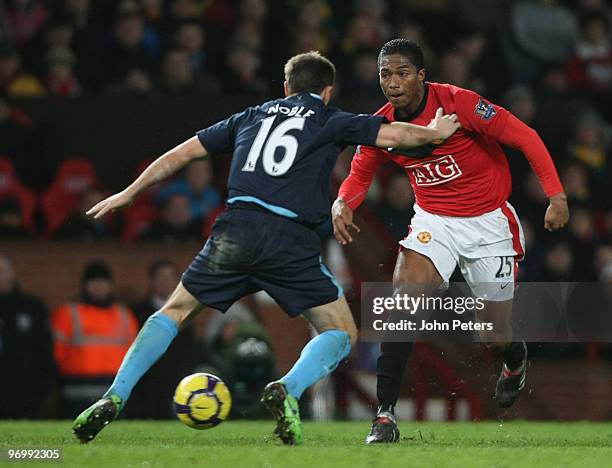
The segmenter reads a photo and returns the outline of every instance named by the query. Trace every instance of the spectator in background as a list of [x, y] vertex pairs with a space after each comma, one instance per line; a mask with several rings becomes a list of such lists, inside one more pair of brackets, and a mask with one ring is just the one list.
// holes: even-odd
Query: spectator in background
[[75, 62], [74, 54], [69, 49], [63, 48], [54, 48], [46, 55], [47, 69], [47, 89], [51, 95], [63, 97], [75, 97], [81, 95], [81, 86], [74, 72]]
[[[132, 398], [129, 408], [129, 417], [137, 419], [165, 419], [174, 418], [174, 410], [172, 406], [173, 393], [177, 384], [182, 378], [195, 370], [197, 363], [193, 334], [190, 326], [181, 330], [167, 351], [160, 359], [143, 377], [138, 383], [132, 393]], [[158, 259], [149, 266], [149, 287], [148, 296], [133, 308], [140, 326], [155, 312], [161, 309], [180, 279], [180, 270], [174, 262], [166, 259]]]
[[124, 83], [129, 74], [135, 69], [147, 74], [154, 68], [154, 56], [144, 47], [144, 21], [141, 15], [136, 13], [128, 13], [124, 14], [120, 14], [116, 20], [112, 42], [106, 53], [104, 60], [104, 67], [106, 82], [105, 84], [113, 85]]
[[344, 94], [348, 97], [375, 99], [380, 99], [380, 87], [378, 73], [378, 58], [375, 52], [368, 50], [363, 50], [356, 53], [352, 63], [352, 70], [348, 77], [348, 81], [344, 89]]
[[99, 189], [91, 188], [82, 193], [78, 208], [65, 224], [53, 235], [54, 239], [67, 240], [95, 241], [100, 240], [108, 240], [113, 238], [113, 233], [112, 229], [104, 219], [95, 219], [86, 215], [86, 211], [105, 198], [104, 194]]
[[72, 26], [68, 20], [62, 17], [56, 17], [47, 23], [39, 36], [31, 41], [27, 47], [23, 49], [23, 57], [25, 66], [40, 76], [44, 76], [46, 69], [45, 59], [49, 51], [56, 49], [71, 49], [74, 31]]
[[9, 34], [15, 43], [21, 46], [25, 45], [43, 26], [49, 17], [49, 13], [45, 3], [39, 0], [7, 0], [6, 19], [9, 30]]
[[358, 50], [365, 48], [370, 49], [374, 49], [380, 46], [380, 44], [385, 42], [389, 36], [390, 32], [386, 24], [371, 17], [367, 14], [362, 13], [351, 18], [349, 22], [341, 45], [342, 51], [346, 56], [344, 60], [349, 61], [353, 54]]
[[594, 194], [594, 202], [599, 205], [608, 198], [609, 190], [609, 183], [607, 171], [608, 167], [608, 155], [612, 147], [612, 138], [610, 128], [595, 111], [587, 111], [580, 113], [576, 121], [574, 134], [567, 147], [567, 154], [570, 160], [578, 162], [586, 168], [589, 174], [589, 185]]
[[143, 28], [141, 46], [150, 56], [156, 59], [159, 57], [161, 49], [161, 40], [157, 28], [146, 21], [142, 10], [140, 1], [134, 0], [121, 0], [117, 7], [117, 16], [128, 16], [132, 15], [140, 17], [143, 22]]
[[45, 89], [39, 80], [33, 75], [26, 72], [21, 69], [21, 60], [18, 52], [10, 46], [0, 44], [0, 91], [4, 91], [8, 96], [17, 97], [42, 97], [45, 93]]
[[405, 173], [395, 173], [390, 178], [385, 186], [384, 197], [376, 211], [380, 219], [389, 229], [394, 239], [398, 241], [405, 237], [407, 228], [414, 213], [413, 209], [414, 197], [409, 179]]
[[211, 76], [203, 74], [196, 74], [192, 67], [188, 51], [178, 48], [169, 50], [165, 53], [162, 64], [161, 84], [161, 88], [166, 94], [174, 95], [191, 96], [201, 94], [214, 94], [219, 91], [219, 85]]
[[169, 21], [172, 25], [188, 20], [194, 20], [198, 18], [200, 11], [200, 9], [196, 1], [192, 0], [171, 0], [169, 10]]
[[319, 0], [308, 0], [300, 4], [297, 14], [297, 26], [291, 31], [294, 35], [294, 48], [293, 53], [297, 54], [313, 50], [317, 50], [326, 55], [331, 49], [333, 40], [335, 39], [330, 7], [326, 2]]
[[206, 63], [206, 56], [204, 48], [206, 41], [206, 37], [205, 32], [201, 24], [195, 21], [187, 21], [179, 26], [175, 34], [175, 44], [189, 55], [189, 61], [192, 71], [197, 72], [201, 72], [205, 69]]
[[224, 92], [230, 95], [255, 96], [264, 96], [269, 91], [265, 81], [259, 75], [260, 68], [262, 64], [261, 59], [250, 47], [242, 46], [236, 46], [229, 51], [226, 55], [226, 60], [227, 74], [224, 75]]
[[549, 247], [544, 256], [543, 263], [543, 269], [539, 276], [540, 281], [555, 282], [565, 282], [579, 279], [574, 277], [574, 263], [575, 259], [572, 248], [568, 242], [562, 240], [558, 240]]
[[513, 81], [526, 84], [533, 83], [544, 67], [554, 64], [564, 63], [571, 54], [578, 37], [578, 28], [576, 19], [570, 10], [555, 0], [538, 0], [528, 1], [524, 0], [511, 3], [510, 12], [508, 37], [504, 45], [506, 60], [513, 74]]
[[230, 43], [230, 50], [233, 48], [239, 48], [244, 47], [249, 49], [259, 56], [261, 53], [264, 46], [264, 42], [262, 26], [259, 22], [251, 21], [245, 21], [239, 24], [238, 24], [232, 37]]
[[385, 18], [387, 14], [387, 0], [357, 0], [354, 2], [355, 8], [355, 16], [365, 18], [373, 25], [374, 28], [373, 33], [380, 38], [378, 46], [389, 38], [391, 31], [391, 27]]
[[201, 221], [205, 219], [210, 213], [220, 206], [221, 202], [221, 197], [218, 191], [211, 185], [212, 177], [212, 166], [209, 160], [202, 160], [193, 162], [186, 168], [183, 176], [161, 189], [157, 195], [157, 199], [162, 202], [174, 195], [178, 194], [188, 198], [190, 206], [191, 214], [194, 220]]
[[612, 91], [612, 49], [610, 41], [610, 21], [602, 12], [589, 12], [581, 19], [581, 37], [568, 64], [568, 75], [570, 86], [575, 89], [584, 90], [596, 93], [608, 93]]
[[[437, 78], [436, 76], [436, 81], [452, 84], [463, 88], [472, 89], [472, 83], [469, 82], [470, 75], [470, 71], [468, 62], [463, 55], [458, 52], [448, 51], [441, 56], [439, 60]], [[481, 90], [475, 89], [478, 93]]]
[[456, 39], [457, 49], [460, 54], [466, 61], [466, 67], [469, 71], [469, 79], [468, 88], [481, 94], [490, 94], [487, 84], [485, 73], [488, 73], [488, 60], [484, 57], [485, 47], [487, 43], [487, 38], [484, 31], [476, 29], [468, 29], [460, 34]]
[[24, 239], [32, 237], [32, 232], [25, 226], [23, 216], [22, 207], [17, 199], [13, 198], [0, 199], [0, 238], [7, 239]]
[[531, 88], [523, 85], [518, 85], [508, 90], [504, 97], [504, 101], [507, 109], [511, 111], [514, 115], [528, 125], [533, 126], [537, 113], [537, 102]]
[[101, 90], [100, 74], [103, 73], [100, 61], [101, 52], [100, 48], [102, 36], [106, 40], [108, 33], [107, 29], [103, 31], [102, 26], [107, 27], [106, 22], [100, 21], [92, 14], [92, 0], [65, 0], [58, 16], [61, 22], [65, 22], [70, 26], [71, 40], [69, 44], [50, 44], [49, 49], [60, 47], [70, 48], [76, 57], [76, 73], [80, 80], [87, 88], [97, 91]]
[[175, 194], [168, 197], [165, 201], [162, 209], [161, 218], [156, 221], [142, 234], [141, 239], [151, 241], [160, 241], [171, 243], [200, 240], [202, 236], [202, 223], [194, 220], [191, 211], [189, 199], [185, 196], [180, 194]]
[[591, 199], [591, 189], [588, 182], [588, 174], [583, 165], [578, 162], [569, 162], [562, 171], [561, 178], [569, 201], [589, 203]]
[[86, 265], [82, 277], [82, 287], [79, 301], [62, 305], [53, 312], [51, 320], [55, 339], [54, 352], [60, 376], [60, 418], [72, 418], [82, 406], [90, 405], [111, 384], [124, 356], [138, 331], [138, 323], [132, 312], [125, 306], [117, 302], [114, 296], [114, 284], [111, 270], [105, 262], [93, 261]]
[[88, 32], [91, 28], [91, 8], [92, 0], [65, 0], [62, 13], [74, 28], [77, 38], [78, 43], [87, 37], [89, 34]]
[[49, 416], [50, 397], [55, 383], [55, 364], [53, 358], [53, 346], [51, 330], [49, 324], [47, 306], [37, 298], [22, 291], [16, 279], [14, 270], [10, 260], [0, 252], [0, 376], [0, 419], [39, 419]]
[[180, 49], [171, 49], [165, 53], [162, 61], [161, 78], [160, 82], [162, 90], [168, 94], [181, 95], [197, 94], [197, 88], [192, 70], [188, 53]]

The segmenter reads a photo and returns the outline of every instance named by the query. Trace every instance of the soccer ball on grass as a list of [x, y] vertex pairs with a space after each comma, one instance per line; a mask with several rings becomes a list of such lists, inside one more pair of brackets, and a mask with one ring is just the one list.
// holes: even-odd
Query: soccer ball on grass
[[231, 408], [231, 395], [225, 383], [218, 377], [205, 373], [196, 373], [183, 378], [177, 386], [174, 396], [174, 405], [176, 414], [179, 420], [188, 426], [195, 429], [209, 429], [219, 424], [227, 418]]

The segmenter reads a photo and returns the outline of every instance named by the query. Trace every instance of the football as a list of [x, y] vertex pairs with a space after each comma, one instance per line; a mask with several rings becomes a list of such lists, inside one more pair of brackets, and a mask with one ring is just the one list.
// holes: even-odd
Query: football
[[226, 385], [219, 377], [205, 373], [195, 373], [184, 378], [179, 382], [174, 395], [174, 404], [176, 414], [179, 420], [189, 427], [201, 430], [215, 427], [226, 419], [231, 409], [231, 395]]

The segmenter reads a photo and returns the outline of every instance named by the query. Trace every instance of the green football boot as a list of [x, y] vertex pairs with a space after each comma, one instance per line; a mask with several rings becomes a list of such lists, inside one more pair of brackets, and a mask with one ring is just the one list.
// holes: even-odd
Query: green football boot
[[74, 433], [81, 443], [85, 444], [94, 439], [99, 432], [117, 417], [121, 409], [122, 403], [121, 399], [115, 395], [111, 395], [110, 397], [101, 399], [85, 410], [74, 420], [72, 428]]
[[289, 394], [284, 383], [277, 381], [268, 384], [264, 390], [261, 402], [265, 405], [275, 418], [277, 423], [274, 433], [281, 439], [284, 444], [291, 445], [300, 445], [303, 441], [301, 421], [298, 402], [296, 398]]

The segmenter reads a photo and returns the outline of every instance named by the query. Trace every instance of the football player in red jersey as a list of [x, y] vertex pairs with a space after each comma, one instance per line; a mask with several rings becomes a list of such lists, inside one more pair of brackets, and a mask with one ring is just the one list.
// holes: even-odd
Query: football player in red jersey
[[[502, 371], [496, 386], [495, 398], [499, 406], [505, 408], [513, 405], [525, 383], [527, 349], [523, 340], [512, 332], [511, 314], [517, 263], [524, 256], [524, 243], [521, 226], [514, 209], [507, 201], [511, 191], [511, 177], [508, 162], [499, 143], [520, 150], [529, 161], [550, 201], [544, 217], [544, 227], [550, 231], [562, 228], [569, 220], [567, 199], [550, 155], [537, 133], [503, 108], [489, 102], [474, 92], [451, 85], [426, 82], [423, 54], [418, 44], [404, 39], [395, 39], [383, 45], [378, 58], [380, 85], [388, 101], [376, 114], [385, 116], [389, 121], [402, 121], [425, 125], [433, 118], [438, 107], [442, 107], [445, 113], [456, 113], [463, 126], [451, 138], [404, 152], [359, 146], [353, 159], [349, 176], [343, 183], [331, 211], [335, 236], [342, 245], [352, 242], [352, 231], [360, 231], [353, 221], [353, 212], [364, 199], [377, 169], [389, 159], [405, 169], [415, 194], [415, 215], [402, 241], [393, 276], [393, 294], [432, 295], [439, 286], [448, 281], [457, 265], [474, 294], [484, 299], [485, 308], [476, 315], [480, 321], [493, 323], [495, 332], [481, 332], [480, 338], [500, 353], [503, 359]], [[405, 367], [413, 346], [412, 342], [383, 342], [377, 364], [377, 394], [379, 406], [367, 443], [396, 442], [400, 439], [394, 413]]]

